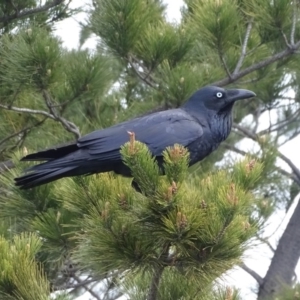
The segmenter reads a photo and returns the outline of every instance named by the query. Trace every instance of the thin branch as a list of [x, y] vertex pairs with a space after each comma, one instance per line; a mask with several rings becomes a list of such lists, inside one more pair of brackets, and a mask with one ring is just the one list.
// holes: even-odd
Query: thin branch
[[241, 262], [240, 267], [249, 274], [257, 281], [259, 285], [263, 284], [263, 279], [260, 275], [250, 268], [243, 263], [242, 264]]
[[36, 123], [30, 126], [28, 126], [22, 129], [21, 130], [10, 135], [1, 140], [0, 141], [0, 146], [10, 139], [20, 134], [28, 131], [37, 126], [41, 125], [47, 118], [44, 118], [43, 120]]
[[277, 155], [285, 162], [288, 164], [288, 165], [292, 170], [296, 177], [300, 180], [300, 169], [298, 169], [292, 161], [287, 157], [280, 152], [278, 151]]
[[31, 15], [39, 13], [44, 12], [52, 8], [61, 4], [65, 0], [54, 0], [50, 2], [49, 2], [42, 6], [35, 8], [27, 10], [21, 11], [23, 12], [16, 11], [14, 14], [6, 16], [0, 17], [0, 23], [4, 23], [6, 24], [16, 19], [18, 19], [31, 16]]
[[151, 72], [149, 71], [144, 77], [135, 65], [136, 64], [138, 64], [138, 68], [139, 66], [138, 60], [131, 56], [130, 57], [129, 55], [127, 59], [130, 65], [136, 74], [142, 81], [148, 85], [153, 88], [156, 88], [154, 81], [155, 80], [151, 80], [150, 74]]
[[236, 123], [233, 123], [232, 127], [235, 129], [237, 129], [241, 132], [247, 137], [248, 137], [253, 140], [256, 141], [257, 141], [257, 135], [253, 132], [246, 128]]
[[287, 47], [290, 48], [292, 47], [287, 38], [285, 34], [281, 28], [280, 30], [281, 34], [284, 40]]
[[42, 91], [42, 92], [44, 100], [45, 100], [46, 104], [55, 120], [59, 121], [65, 128], [68, 131], [74, 134], [76, 139], [80, 138], [81, 135], [78, 127], [73, 123], [60, 116], [59, 115], [56, 111], [55, 107], [53, 107], [53, 105], [51, 97], [47, 91], [45, 90]]
[[282, 174], [283, 175], [287, 177], [293, 181], [298, 185], [300, 186], [300, 178], [296, 177], [293, 173], [290, 173], [286, 171], [285, 170], [278, 167], [276, 167], [276, 170]]
[[293, 122], [297, 120], [299, 115], [300, 115], [300, 110], [298, 111], [296, 111], [289, 119], [285, 119], [276, 123], [276, 124], [269, 126], [270, 127], [257, 133], [257, 135], [261, 135], [268, 134], [271, 132], [277, 131], [284, 128], [285, 127], [289, 125]]
[[295, 138], [299, 135], [300, 135], [300, 129], [298, 129], [300, 128], [296, 129], [294, 133], [291, 135], [278, 145], [280, 147], [284, 145], [288, 142]]
[[12, 160], [6, 160], [8, 161], [0, 162], [0, 174], [11, 169], [15, 167], [15, 165]]
[[61, 286], [54, 286], [52, 289], [52, 291], [58, 291], [68, 289], [77, 289], [89, 284], [93, 283], [97, 281], [96, 279], [88, 279], [81, 281], [76, 283], [74, 282], [65, 284]]
[[231, 76], [215, 82], [211, 85], [222, 86], [224, 86], [234, 82], [250, 73], [259, 69], [267, 66], [279, 60], [294, 54], [300, 47], [300, 41], [299, 41], [293, 45], [291, 45], [291, 47], [286, 49], [267, 58], [266, 59], [259, 62], [248, 67], [241, 71], [236, 74], [232, 74]]
[[235, 145], [230, 145], [229, 143], [223, 142], [221, 145], [226, 149], [237, 153], [243, 156], [249, 155], [248, 154], [247, 152], [237, 148]]
[[157, 300], [158, 289], [160, 280], [164, 269], [163, 267], [157, 267], [157, 268], [154, 273], [149, 290], [147, 297], [147, 300]]
[[255, 235], [256, 239], [257, 239], [268, 246], [270, 250], [274, 253], [275, 253], [276, 249], [273, 248], [273, 247], [268, 240], [263, 238], [258, 235]]
[[125, 294], [120, 291], [113, 291], [114, 297], [111, 296], [113, 295], [109, 295], [110, 291], [116, 288], [116, 284], [115, 279], [114, 277], [110, 279], [106, 278], [106, 281], [109, 282], [105, 292], [102, 297], [102, 299], [107, 299], [114, 300], [119, 298], [123, 295]]
[[295, 32], [297, 17], [297, 7], [296, 0], [294, 0], [293, 3], [293, 14], [292, 25], [290, 37], [290, 41], [291, 45], [294, 45], [295, 41]]
[[237, 74], [239, 71], [243, 63], [244, 59], [246, 55], [246, 53], [248, 42], [252, 28], [253, 22], [253, 17], [249, 22], [247, 27], [243, 43], [242, 48], [241, 54], [235, 69], [233, 73], [233, 74]]
[[51, 114], [45, 111], [40, 110], [36, 110], [25, 108], [21, 108], [12, 106], [8, 106], [1, 104], [0, 103], [0, 108], [17, 112], [24, 113], [34, 114], [41, 115], [45, 116], [51, 119], [55, 120], [55, 117]]
[[[83, 284], [83, 288], [92, 295], [95, 299], [100, 300], [101, 300], [100, 296], [98, 295], [91, 289], [85, 284]], [[72, 277], [80, 284], [82, 281], [79, 277], [75, 276]]]
[[232, 76], [230, 71], [227, 65], [224, 57], [222, 53], [220, 52], [222, 51], [218, 51], [219, 53], [219, 57], [224, 68], [228, 77], [231, 78]]

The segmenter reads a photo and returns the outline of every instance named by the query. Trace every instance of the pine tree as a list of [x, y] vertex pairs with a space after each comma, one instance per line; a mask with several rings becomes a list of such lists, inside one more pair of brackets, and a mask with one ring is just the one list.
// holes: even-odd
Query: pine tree
[[[66, 1], [46, 1], [41, 7], [38, 1], [25, 1], [10, 1], [0, 4], [1, 41], [0, 46], [0, 155], [2, 172], [0, 181], [1, 255], [0, 291], [2, 299], [49, 299], [51, 295], [57, 299], [74, 299], [87, 290], [95, 299], [115, 299], [125, 294], [131, 299], [241, 299], [237, 290], [220, 285], [218, 281], [226, 271], [241, 263], [243, 253], [261, 234], [270, 217], [276, 209], [289, 206], [300, 187], [300, 172], [296, 165], [277, 148], [299, 134], [299, 101], [298, 97], [299, 63], [297, 51], [300, 47], [298, 3], [285, 0], [216, 1], [200, 0], [186, 1], [181, 22], [177, 24], [167, 22], [164, 16], [166, 8], [161, 0], [95, 0], [81, 35], [81, 44], [92, 33], [100, 38], [96, 52], [78, 49], [70, 51], [63, 48], [61, 42], [53, 33], [54, 23], [75, 13]], [[134, 134], [128, 137], [128, 142], [121, 150], [123, 158], [141, 188], [141, 194], [131, 188], [131, 180], [110, 173], [85, 177], [68, 178], [30, 190], [20, 190], [14, 186], [13, 179], [27, 165], [19, 162], [20, 157], [29, 152], [71, 140], [95, 129], [106, 127], [137, 115], [178, 106], [185, 101], [194, 90], [207, 84], [226, 86], [232, 84], [256, 91], [258, 98], [236, 106], [233, 132], [220, 149], [191, 169], [187, 169], [189, 153], [179, 145], [166, 149], [164, 155], [166, 175], [161, 177], [161, 172], [146, 146], [134, 140]], [[277, 115], [274, 121], [264, 130], [257, 129], [260, 116], [266, 112]], [[271, 296], [267, 276], [265, 281], [256, 274], [260, 289], [261, 299]], [[232, 151], [246, 157], [233, 162], [227, 160], [221, 164], [215, 164]], [[253, 151], [245, 151], [240, 143], [244, 137], [254, 140], [256, 147]], [[275, 163], [280, 158], [292, 168], [290, 173]], [[296, 96], [285, 100], [284, 91], [291, 88], [296, 91]], [[290, 285], [292, 276], [280, 277], [285, 284]], [[282, 291], [283, 295], [295, 295], [297, 289]], [[253, 123], [246, 122], [244, 116], [252, 116]], [[281, 291], [281, 286], [277, 283], [274, 292]], [[294, 229], [295, 243], [299, 240]], [[293, 260], [289, 270], [293, 271]]]

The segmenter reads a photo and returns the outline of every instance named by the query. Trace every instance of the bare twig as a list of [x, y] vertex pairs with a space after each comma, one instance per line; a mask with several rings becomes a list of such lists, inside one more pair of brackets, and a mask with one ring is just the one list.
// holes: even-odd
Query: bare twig
[[[22, 108], [0, 104], [0, 108], [17, 112], [24, 113], [40, 115], [42, 115], [53, 120], [59, 121], [59, 122], [63, 124], [66, 129], [74, 134], [76, 138], [79, 138], [80, 137], [80, 133], [78, 127], [73, 123], [67, 120], [60, 116], [52, 114], [53, 110], [51, 112], [51, 113], [41, 110], [35, 110], [26, 108]], [[52, 110], [52, 108], [50, 105], [49, 109], [51, 108]]]
[[297, 7], [296, 0], [294, 0], [293, 3], [293, 14], [292, 25], [290, 37], [290, 44], [293, 45], [295, 44], [295, 32], [297, 17]]
[[65, 128], [68, 131], [74, 134], [77, 139], [80, 138], [81, 135], [78, 127], [73, 123], [60, 116], [59, 115], [53, 105], [51, 97], [49, 93], [45, 90], [42, 91], [42, 92], [44, 100], [45, 100], [46, 104], [55, 120], [59, 121]]
[[211, 85], [222, 86], [224, 86], [236, 81], [241, 78], [259, 69], [267, 66], [277, 61], [294, 54], [300, 47], [300, 41], [299, 41], [293, 45], [291, 45], [291, 47], [286, 49], [267, 58], [242, 70], [235, 74], [232, 74], [231, 76], [215, 82]]
[[50, 2], [48, 2], [44, 5], [39, 7], [27, 10], [25, 10], [21, 12], [17, 11], [13, 14], [12, 15], [4, 16], [0, 17], [0, 23], [4, 23], [6, 24], [16, 19], [18, 19], [30, 16], [31, 15], [39, 13], [44, 12], [52, 8], [61, 4], [65, 0], [54, 0]]
[[0, 174], [15, 167], [15, 165], [12, 160], [6, 160], [8, 161], [1, 162], [0, 165]]
[[287, 163], [288, 165], [292, 170], [296, 177], [300, 180], [300, 169], [297, 168], [289, 158], [284, 155], [280, 152], [278, 150], [278, 157], [280, 157], [283, 161]]
[[257, 135], [253, 132], [246, 128], [236, 123], [233, 123], [232, 127], [235, 129], [237, 129], [241, 132], [247, 137], [248, 137], [253, 140], [256, 141], [257, 141]]
[[218, 52], [219, 58], [227, 75], [230, 79], [231, 77], [231, 73], [228, 67], [226, 62], [222, 51], [221, 46], [218, 47]]
[[[92, 295], [95, 299], [100, 300], [101, 300], [101, 297], [94, 292], [91, 288], [90, 289], [86, 283], [82, 285], [84, 289]], [[79, 283], [79, 284], [83, 282], [79, 277], [75, 276], [72, 277]]]
[[244, 156], [248, 155], [248, 153], [247, 152], [242, 150], [238, 148], [234, 145], [228, 144], [230, 143], [223, 142], [221, 145], [226, 149], [232, 151], [241, 155]]
[[248, 24], [245, 35], [242, 47], [241, 54], [235, 69], [233, 73], [233, 74], [237, 74], [239, 71], [243, 63], [244, 59], [246, 55], [246, 53], [248, 42], [252, 28], [253, 23], [253, 19], [251, 19]]
[[295, 130], [294, 133], [284, 140], [283, 142], [279, 143], [279, 147], [283, 146], [284, 145], [288, 142], [295, 138], [299, 135], [300, 135], [300, 130], [299, 128]]
[[127, 56], [129, 57], [127, 58], [130, 65], [138, 77], [144, 82], [148, 85], [153, 88], [156, 88], [154, 80], [152, 79], [150, 75], [151, 71], [146, 72], [146, 74], [144, 77], [143, 74], [137, 69], [140, 67], [145, 68], [139, 65], [141, 64], [138, 61], [138, 60], [131, 56]]
[[61, 286], [54, 286], [52, 287], [52, 291], [56, 291], [68, 289], [77, 289], [89, 284], [93, 283], [97, 281], [96, 279], [89, 279], [88, 277], [88, 279], [77, 282], [78, 281], [68, 283]]
[[287, 47], [290, 48], [291, 48], [291, 45], [288, 40], [285, 34], [281, 28], [280, 30], [281, 34], [284, 40]]
[[267, 134], [271, 132], [277, 131], [289, 125], [294, 121], [297, 121], [298, 117], [300, 114], [300, 110], [298, 111], [297, 111], [288, 119], [283, 120], [276, 123], [277, 124], [272, 125], [268, 128], [257, 133], [258, 135], [262, 135]]
[[13, 111], [22, 113], [26, 113], [40, 115], [47, 116], [45, 117], [50, 118], [54, 120], [55, 120], [55, 117], [51, 114], [45, 111], [39, 110], [35, 110], [26, 108], [22, 108], [0, 104], [0, 108]]
[[243, 263], [242, 264], [241, 262], [240, 267], [254, 278], [258, 283], [260, 286], [263, 282], [263, 278], [260, 275], [250, 268]]
[[114, 297], [112, 297], [112, 293], [109, 292], [114, 289], [116, 286], [115, 278], [111, 278], [111, 279], [106, 278], [106, 280], [108, 284], [106, 288], [106, 290], [103, 294], [102, 299], [107, 299], [114, 300], [119, 298], [124, 294], [120, 291], [118, 291], [114, 290], [113, 293]]
[[261, 241], [262, 243], [266, 244], [273, 253], [276, 251], [267, 239], [260, 237], [257, 233], [255, 236], [257, 240]]

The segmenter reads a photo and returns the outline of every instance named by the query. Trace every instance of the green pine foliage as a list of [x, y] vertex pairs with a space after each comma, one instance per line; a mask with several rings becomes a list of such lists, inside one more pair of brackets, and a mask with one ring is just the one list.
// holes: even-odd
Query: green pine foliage
[[[138, 194], [132, 190], [123, 191], [114, 182], [114, 188], [109, 189], [109, 196], [100, 198], [87, 184], [85, 190], [91, 192], [86, 206], [86, 201], [77, 191], [73, 191], [65, 205], [76, 210], [81, 206], [90, 207], [79, 224], [84, 233], [78, 234], [79, 246], [74, 255], [76, 260], [84, 270], [90, 270], [100, 277], [107, 273], [118, 270], [125, 282], [134, 274], [152, 278], [157, 269], [163, 270], [162, 285], [168, 285], [162, 289], [176, 292], [177, 281], [183, 278], [197, 286], [198, 293], [237, 262], [242, 254], [245, 246], [256, 230], [256, 223], [248, 218], [253, 210], [253, 197], [245, 187], [254, 187], [258, 180], [263, 166], [255, 161], [244, 161], [231, 174], [221, 171], [201, 180], [196, 190], [194, 183], [184, 181], [187, 168], [187, 153], [181, 146], [175, 146], [165, 152], [165, 164], [168, 171], [165, 177], [159, 177], [157, 164], [151, 157], [146, 146], [138, 142], [131, 141], [122, 150], [124, 160], [132, 170], [134, 178], [138, 183], [149, 183], [149, 178], [154, 179], [157, 184], [156, 190], [150, 189], [149, 185], [141, 185], [142, 195]], [[241, 183], [234, 184], [234, 177], [241, 177]], [[157, 299], [173, 299], [169, 297], [164, 298], [163, 293]], [[106, 176], [100, 176], [99, 181], [104, 181]], [[174, 299], [180, 299], [177, 294]], [[165, 275], [168, 279], [164, 283]]]
[[[66, 257], [70, 257], [77, 269], [91, 273], [98, 279], [112, 272], [125, 276], [152, 276], [157, 269], [162, 269], [162, 286], [166, 285], [162, 290], [161, 299], [164, 289], [173, 290], [182, 276], [197, 286], [198, 294], [213, 281], [238, 262], [249, 240], [256, 231], [256, 221], [250, 217], [253, 212], [255, 200], [250, 193], [256, 186], [263, 168], [260, 163], [249, 159], [236, 165], [231, 172], [220, 171], [202, 179], [198, 177], [186, 181], [188, 161], [188, 152], [178, 144], [164, 152], [165, 176], [160, 176], [159, 168], [145, 145], [132, 139], [121, 149], [125, 163], [131, 168], [135, 180], [140, 186], [142, 194], [135, 191], [130, 185], [130, 180], [107, 174], [64, 179], [52, 185], [26, 191], [21, 191], [13, 186], [12, 179], [15, 175], [15, 169], [0, 180], [5, 191], [13, 195], [8, 202], [6, 193], [1, 196], [1, 219], [7, 219], [15, 212], [23, 222], [18, 222], [14, 232], [36, 232], [41, 239], [37, 250], [34, 254], [36, 262], [32, 261], [30, 268], [38, 268], [38, 262], [42, 262], [52, 284], [64, 264]], [[32, 275], [36, 285], [39, 281], [36, 270]], [[36, 202], [43, 194], [47, 201]], [[41, 287], [46, 295], [46, 287]], [[49, 281], [44, 278], [45, 282], [49, 285]]]
[[38, 236], [34, 234], [28, 234], [24, 233], [14, 237], [11, 243], [2, 237], [0, 241], [1, 247], [0, 246], [1, 264], [1, 278], [0, 276], [1, 293], [4, 299], [47, 299], [50, 291], [49, 284], [45, 278], [43, 273], [39, 265], [35, 263], [34, 258], [41, 246], [41, 242]]

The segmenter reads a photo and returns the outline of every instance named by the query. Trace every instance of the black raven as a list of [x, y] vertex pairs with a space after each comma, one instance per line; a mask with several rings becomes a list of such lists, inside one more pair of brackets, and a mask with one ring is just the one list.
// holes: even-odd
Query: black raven
[[15, 183], [23, 189], [31, 188], [65, 177], [113, 171], [124, 176], [130, 176], [130, 170], [123, 164], [120, 152], [120, 147], [129, 140], [128, 132], [135, 132], [135, 139], [146, 144], [159, 163], [162, 161], [162, 153], [164, 149], [177, 143], [187, 147], [190, 153], [190, 165], [194, 164], [207, 156], [218, 147], [221, 142], [226, 139], [231, 130], [232, 120], [232, 108], [236, 100], [250, 98], [256, 96], [253, 92], [241, 89], [231, 89], [227, 90], [214, 86], [207, 86], [197, 91], [179, 108], [154, 113], [127, 121], [102, 130], [98, 130], [82, 137], [72, 144], [35, 153], [22, 158], [23, 161], [47, 161], [27, 169], [24, 175], [15, 179]]

